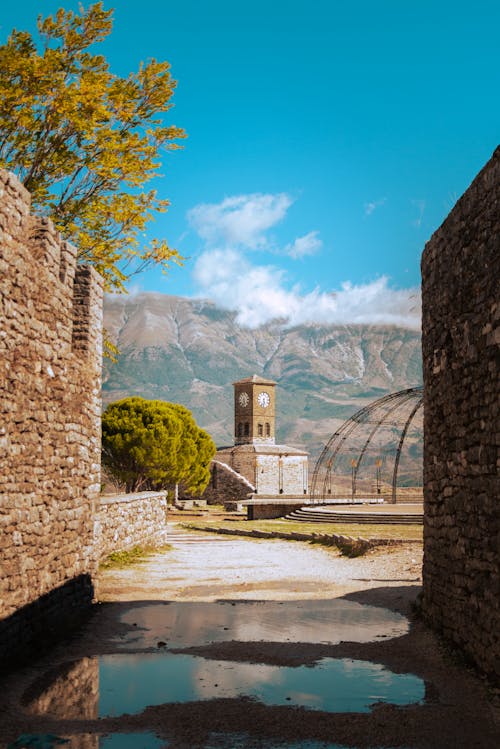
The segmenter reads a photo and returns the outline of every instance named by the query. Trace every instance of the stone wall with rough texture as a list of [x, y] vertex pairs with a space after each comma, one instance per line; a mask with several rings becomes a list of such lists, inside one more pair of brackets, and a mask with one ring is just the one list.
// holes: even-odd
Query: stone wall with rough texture
[[245, 445], [217, 449], [216, 458], [227, 465], [233, 470], [243, 477], [254, 487], [255, 485], [255, 471], [256, 459], [254, 450], [252, 445]]
[[137, 546], [159, 546], [166, 543], [167, 501], [167, 492], [141, 492], [136, 494], [113, 495], [109, 496], [103, 495], [100, 500], [100, 508], [97, 516], [96, 529], [96, 545], [100, 559], [114, 552], [127, 550]]
[[92, 268], [76, 265], [76, 249], [62, 240], [50, 221], [30, 215], [30, 195], [12, 174], [0, 170], [0, 659], [15, 655], [15, 645], [26, 651], [31, 640], [38, 644], [53, 630], [77, 618], [93, 599], [93, 579], [97, 562], [94, 550], [94, 519], [100, 480], [100, 392], [102, 345], [102, 279]]
[[244, 477], [226, 463], [218, 460], [212, 460], [210, 467], [210, 481], [201, 498], [209, 504], [237, 504], [248, 499], [250, 495], [255, 491], [254, 486]]
[[304, 497], [299, 497], [294, 500], [289, 497], [285, 500], [281, 499], [281, 495], [277, 497], [265, 497], [261, 500], [254, 495], [252, 501], [246, 503], [247, 515], [248, 520], [274, 519], [286, 516], [304, 505]]
[[500, 676], [500, 495], [498, 479], [500, 432], [498, 376], [500, 333], [500, 305], [498, 296], [500, 273], [500, 147], [425, 247], [422, 259], [424, 394], [424, 523], [423, 612], [429, 622], [463, 650], [483, 671]]

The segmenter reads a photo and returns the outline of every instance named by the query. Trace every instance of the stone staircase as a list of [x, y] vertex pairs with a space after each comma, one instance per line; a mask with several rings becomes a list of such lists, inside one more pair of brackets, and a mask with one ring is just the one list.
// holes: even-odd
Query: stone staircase
[[400, 505], [398, 511], [392, 511], [389, 507], [383, 510], [379, 509], [377, 511], [335, 510], [320, 506], [316, 507], [304, 506], [293, 511], [284, 517], [290, 520], [304, 522], [367, 524], [387, 524], [392, 525], [423, 524], [423, 514], [414, 512], [405, 512]]

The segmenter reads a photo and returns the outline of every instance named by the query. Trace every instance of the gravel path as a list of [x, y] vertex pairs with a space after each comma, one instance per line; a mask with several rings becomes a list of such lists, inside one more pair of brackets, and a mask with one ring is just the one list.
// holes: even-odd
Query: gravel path
[[341, 555], [336, 548], [326, 548], [298, 542], [255, 540], [188, 531], [170, 523], [167, 533], [168, 542], [174, 547], [171, 552], [151, 556], [139, 566], [107, 570], [100, 576], [99, 597], [101, 601], [126, 601], [147, 599], [208, 601], [228, 597], [241, 599], [286, 600], [297, 598], [321, 599], [373, 587], [373, 583], [395, 586], [419, 584], [421, 580], [422, 548], [420, 544], [409, 544], [375, 549], [360, 557], [350, 559]]

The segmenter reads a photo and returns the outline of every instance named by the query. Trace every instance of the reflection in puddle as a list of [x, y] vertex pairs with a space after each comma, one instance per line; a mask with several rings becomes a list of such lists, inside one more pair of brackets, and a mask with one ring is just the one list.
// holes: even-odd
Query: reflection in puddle
[[57, 736], [53, 734], [23, 734], [15, 741], [8, 745], [7, 749], [56, 749], [60, 748], [65, 749], [167, 749], [169, 743], [159, 738], [154, 733], [117, 733], [101, 736], [93, 734], [82, 734], [70, 736]]
[[169, 743], [164, 740], [158, 738], [154, 733], [139, 733], [135, 734], [113, 733], [99, 738], [98, 749], [167, 749]]
[[[57, 749], [62, 746], [66, 749], [168, 749], [170, 743], [149, 732], [142, 733], [115, 733], [102, 736], [91, 734], [84, 734], [62, 737], [51, 734], [23, 734], [14, 742], [8, 745], [7, 749]], [[256, 739], [245, 734], [229, 734], [213, 733], [203, 745], [204, 749], [247, 749], [251, 747], [255, 749], [260, 746], [264, 749], [353, 749], [343, 745], [311, 740], [290, 743], [286, 742], [275, 743], [267, 739], [261, 742]]]
[[[292, 705], [331, 712], [369, 712], [371, 704], [378, 702], [388, 702], [398, 705], [405, 705], [422, 701], [425, 693], [424, 681], [411, 674], [395, 674], [378, 664], [360, 660], [324, 658], [313, 666], [285, 667], [212, 660], [185, 654], [158, 653], [154, 654], [123, 654], [103, 656], [98, 659], [85, 659], [87, 668], [98, 668], [99, 690], [97, 717], [105, 717], [139, 713], [149, 706], [223, 698], [251, 697], [267, 705]], [[64, 701], [65, 688], [64, 676], [60, 675], [46, 690], [29, 700], [29, 709], [38, 712], [48, 712], [59, 718], [61, 712], [68, 717], [68, 709], [60, 703], [47, 700], [47, 694], [57, 694]], [[73, 673], [75, 665], [68, 672]]]
[[195, 646], [230, 640], [319, 643], [335, 644], [341, 641], [362, 642], [374, 641], [384, 638], [402, 636], [408, 632], [408, 620], [403, 616], [390, 610], [341, 599], [330, 600], [277, 602], [273, 601], [197, 602], [176, 602], [135, 607], [122, 617], [123, 622], [133, 627], [133, 631], [120, 642], [120, 646], [127, 643], [136, 647], [154, 647], [159, 640], [168, 642], [169, 647]]
[[13, 742], [8, 745], [7, 749], [54, 749], [59, 746], [64, 745], [69, 748], [70, 744], [70, 740], [66, 738], [57, 736], [53, 734], [22, 734]]
[[99, 702], [99, 715], [104, 716], [141, 712], [146, 706], [174, 702], [185, 702], [218, 698], [253, 697], [268, 705], [295, 705], [332, 712], [367, 712], [373, 702], [384, 701], [402, 705], [423, 700], [425, 689], [423, 681], [410, 674], [396, 675], [378, 664], [356, 660], [324, 658], [316, 666], [285, 667], [211, 660], [184, 654], [149, 654], [136, 656], [114, 655], [102, 657], [100, 667], [101, 696]]
[[[424, 698], [424, 682], [412, 674], [395, 674], [378, 664], [356, 660], [325, 658], [312, 666], [284, 667], [208, 659], [184, 653], [172, 653], [167, 648], [180, 648], [234, 640], [303, 643], [366, 642], [405, 635], [410, 627], [406, 618], [388, 610], [341, 599], [323, 601], [264, 601], [178, 602], [131, 606], [122, 620], [130, 627], [129, 633], [119, 641], [121, 650], [118, 654], [83, 658], [65, 664], [47, 672], [28, 689], [23, 703], [30, 711], [63, 720], [91, 720], [140, 713], [149, 706], [210, 700], [214, 698], [251, 698], [269, 706], [295, 706], [330, 712], [369, 712], [373, 703], [384, 702], [400, 705], [420, 703]], [[68, 737], [32, 736], [32, 744], [13, 743], [12, 749], [55, 749], [60, 745], [69, 749], [167, 749], [170, 743], [151, 733], [80, 734]], [[204, 749], [246, 749], [260, 745], [256, 739], [245, 734], [212, 734], [205, 737]], [[263, 749], [347, 749], [337, 744], [311, 740], [296, 742], [262, 742]], [[154, 652], [142, 653], [124, 651], [141, 648], [154, 648]], [[159, 651], [157, 645], [163, 642], [167, 647]]]

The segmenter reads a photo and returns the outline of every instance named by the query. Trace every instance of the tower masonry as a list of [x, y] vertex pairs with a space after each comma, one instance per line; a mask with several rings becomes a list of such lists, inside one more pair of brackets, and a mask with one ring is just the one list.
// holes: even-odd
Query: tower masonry
[[243, 477], [249, 483], [245, 490], [247, 495], [251, 492], [253, 497], [302, 497], [308, 493], [308, 454], [301, 449], [275, 443], [276, 399], [276, 382], [255, 374], [252, 376], [233, 383], [234, 393], [234, 446], [221, 448], [217, 452], [217, 461]]
[[233, 384], [234, 390], [234, 445], [253, 444], [275, 444], [275, 392], [276, 382], [254, 375], [253, 376], [239, 381]]

